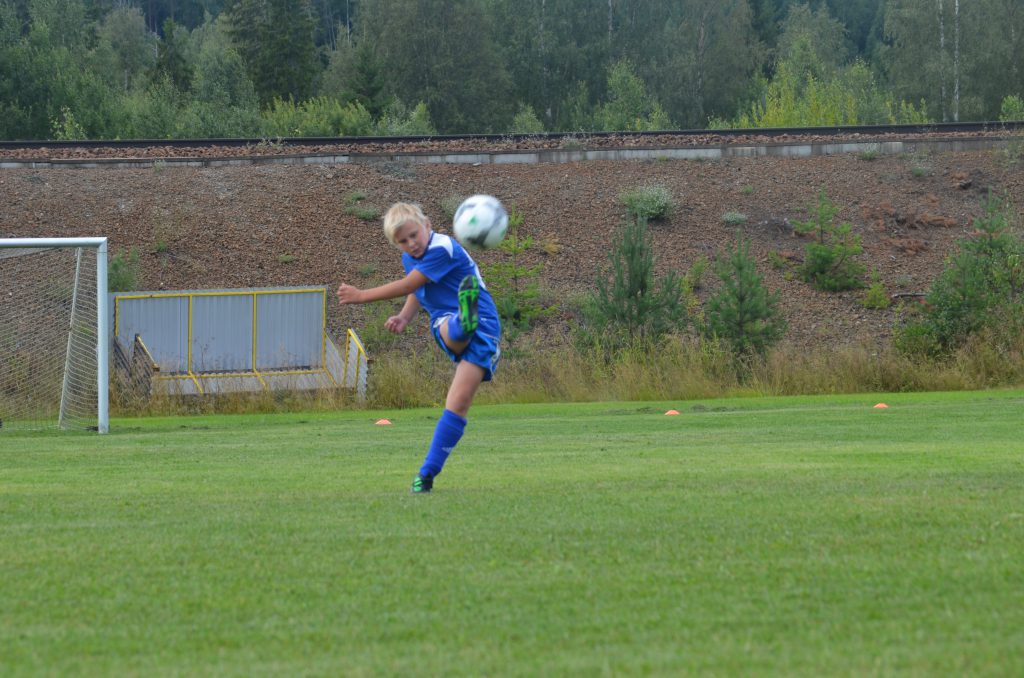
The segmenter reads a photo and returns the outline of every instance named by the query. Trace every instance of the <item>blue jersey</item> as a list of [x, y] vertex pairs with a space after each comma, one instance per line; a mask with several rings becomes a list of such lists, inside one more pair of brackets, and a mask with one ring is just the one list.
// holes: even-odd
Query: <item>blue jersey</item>
[[402, 261], [406, 274], [414, 270], [420, 271], [430, 281], [415, 291], [415, 295], [430, 316], [432, 323], [448, 314], [458, 312], [458, 288], [463, 278], [468, 275], [475, 275], [479, 282], [480, 291], [478, 309], [480, 324], [500, 331], [499, 316], [493, 299], [487, 291], [478, 267], [466, 250], [453, 237], [432, 231], [425, 253], [417, 259], [403, 252]]

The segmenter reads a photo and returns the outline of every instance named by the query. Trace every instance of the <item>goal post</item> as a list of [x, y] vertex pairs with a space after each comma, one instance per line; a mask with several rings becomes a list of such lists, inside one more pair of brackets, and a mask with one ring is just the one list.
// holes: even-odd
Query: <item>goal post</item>
[[107, 239], [103, 237], [79, 238], [0, 238], [0, 436], [4, 430], [57, 428], [96, 430], [103, 434], [109, 431], [109, 315], [107, 285]]

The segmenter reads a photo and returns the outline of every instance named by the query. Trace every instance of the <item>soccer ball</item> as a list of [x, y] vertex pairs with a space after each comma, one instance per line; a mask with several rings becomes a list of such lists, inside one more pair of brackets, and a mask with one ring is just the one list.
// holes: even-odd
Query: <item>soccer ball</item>
[[498, 199], [489, 195], [473, 195], [462, 202], [454, 216], [453, 228], [456, 239], [465, 246], [475, 249], [489, 249], [497, 246], [505, 237], [508, 226], [508, 214]]

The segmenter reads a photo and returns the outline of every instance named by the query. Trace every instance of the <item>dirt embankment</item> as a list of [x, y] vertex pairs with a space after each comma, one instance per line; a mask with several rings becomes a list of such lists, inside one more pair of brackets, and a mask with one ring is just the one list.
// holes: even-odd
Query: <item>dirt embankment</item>
[[[710, 161], [605, 161], [528, 165], [415, 165], [399, 163], [320, 165], [269, 165], [199, 168], [195, 167], [0, 169], [0, 236], [109, 236], [113, 252], [138, 251], [143, 266], [142, 287], [149, 290], [335, 284], [344, 280], [363, 287], [402, 275], [397, 253], [383, 238], [378, 220], [366, 220], [351, 210], [353, 194], [366, 194], [359, 207], [384, 209], [397, 200], [420, 202], [439, 230], [447, 230], [442, 202], [473, 193], [492, 193], [524, 215], [522, 233], [535, 239], [524, 264], [542, 263], [541, 288], [550, 301], [568, 301], [592, 289], [624, 216], [620, 193], [648, 184], [665, 185], [675, 197], [676, 208], [669, 219], [650, 225], [658, 266], [684, 272], [701, 256], [711, 259], [741, 233], [748, 238], [768, 288], [781, 291], [781, 307], [789, 323], [788, 344], [794, 347], [888, 338], [896, 312], [864, 309], [861, 292], [819, 293], [792, 275], [791, 266], [800, 261], [807, 241], [793, 231], [793, 221], [804, 220], [820, 189], [843, 210], [838, 217], [851, 223], [865, 248], [861, 260], [895, 296], [927, 291], [958, 239], [970, 234], [988, 190], [1007, 194], [1016, 206], [1024, 205], [1024, 173], [991, 150], [921, 156], [884, 156], [873, 159], [852, 155]], [[363, 309], [343, 309], [331, 304], [330, 325], [335, 334], [368, 321]], [[701, 295], [714, 288], [716, 279], [709, 269]], [[502, 255], [488, 253], [477, 256], [483, 266]], [[745, 215], [741, 223], [723, 218], [729, 213]], [[548, 323], [564, 322], [557, 314]]]

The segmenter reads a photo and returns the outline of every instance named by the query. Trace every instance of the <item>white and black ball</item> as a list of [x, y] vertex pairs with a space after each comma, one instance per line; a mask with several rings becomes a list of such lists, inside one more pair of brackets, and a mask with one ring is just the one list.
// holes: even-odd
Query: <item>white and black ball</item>
[[453, 228], [456, 239], [465, 246], [474, 249], [491, 249], [500, 244], [506, 235], [509, 221], [507, 212], [499, 200], [492, 195], [472, 195], [461, 203], [454, 215]]

